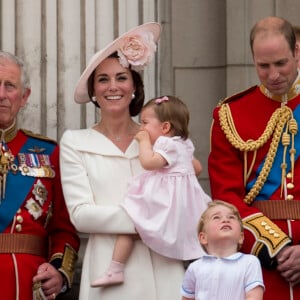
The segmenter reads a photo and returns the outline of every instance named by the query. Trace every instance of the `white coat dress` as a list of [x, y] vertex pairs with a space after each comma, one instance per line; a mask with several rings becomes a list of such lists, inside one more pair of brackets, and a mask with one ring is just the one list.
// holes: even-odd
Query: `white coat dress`
[[89, 237], [83, 261], [79, 300], [116, 300], [123, 299], [140, 300], [181, 300], [180, 289], [181, 283], [184, 273], [183, 265], [181, 261], [164, 257], [154, 252], [139, 240], [135, 242], [134, 249], [125, 267], [125, 281], [122, 285], [100, 288], [91, 288], [90, 283], [105, 272], [111, 260], [116, 234], [131, 234], [135, 233], [134, 225], [127, 214], [119, 204], [123, 199], [127, 188], [128, 180], [142, 171], [138, 158], [138, 143], [134, 140], [124, 153], [103, 135], [92, 128], [77, 130], [67, 130], [63, 135], [60, 143], [61, 167], [61, 175], [64, 193], [71, 220], [79, 232], [88, 233]]

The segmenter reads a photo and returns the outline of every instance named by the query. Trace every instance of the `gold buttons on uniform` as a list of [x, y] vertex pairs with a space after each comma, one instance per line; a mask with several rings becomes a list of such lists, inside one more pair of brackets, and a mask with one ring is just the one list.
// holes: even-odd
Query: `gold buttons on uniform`
[[22, 229], [22, 225], [21, 224], [17, 224], [15, 228], [17, 232], [20, 232]]
[[[288, 194], [286, 199], [289, 200], [294, 200], [294, 196], [291, 194], [290, 193], [292, 192], [292, 188], [293, 190], [295, 186], [293, 182], [287, 182], [286, 187], [289, 193], [290, 194]], [[292, 179], [292, 173], [290, 172], [288, 172], [286, 176], [287, 179]]]
[[267, 232], [270, 232], [268, 233], [272, 235], [276, 238], [278, 238], [280, 236], [274, 229], [273, 230], [271, 226], [266, 223], [268, 222], [262, 221], [261, 224]]
[[17, 222], [22, 223], [23, 221], [23, 217], [20, 215], [18, 215], [16, 219], [17, 219]]

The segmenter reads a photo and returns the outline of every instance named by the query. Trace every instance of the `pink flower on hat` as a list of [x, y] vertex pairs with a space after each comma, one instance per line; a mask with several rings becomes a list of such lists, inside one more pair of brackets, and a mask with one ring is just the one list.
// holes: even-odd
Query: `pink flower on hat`
[[149, 32], [147, 32], [140, 35], [133, 35], [124, 37], [124, 42], [118, 51], [120, 63], [123, 67], [129, 67], [130, 64], [133, 70], [142, 70], [144, 66], [148, 64], [152, 60], [154, 53], [156, 50], [156, 45], [154, 41], [153, 34]]

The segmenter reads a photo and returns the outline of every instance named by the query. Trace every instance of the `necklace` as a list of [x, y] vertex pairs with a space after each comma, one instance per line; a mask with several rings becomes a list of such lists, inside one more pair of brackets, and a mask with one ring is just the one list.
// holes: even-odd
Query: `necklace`
[[114, 142], [121, 142], [126, 139], [130, 137], [131, 138], [135, 135], [135, 131], [133, 131], [133, 129], [132, 124], [128, 130], [128, 132], [123, 134], [124, 135], [114, 135], [107, 130], [108, 129], [100, 125], [98, 125], [98, 131], [108, 138]]
[[123, 138], [124, 140], [125, 136], [123, 137], [119, 135], [115, 135], [117, 136], [111, 134], [105, 130], [101, 131], [101, 133], [107, 137], [109, 139], [115, 142], [121, 142]]

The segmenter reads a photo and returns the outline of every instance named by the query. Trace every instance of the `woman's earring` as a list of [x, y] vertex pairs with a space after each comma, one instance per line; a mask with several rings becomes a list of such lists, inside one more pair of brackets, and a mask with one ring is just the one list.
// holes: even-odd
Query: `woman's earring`
[[96, 96], [92, 96], [92, 101], [95, 102], [96, 102], [97, 98], [96, 100]]
[[133, 100], [135, 98], [135, 94], [133, 92], [132, 97]]

